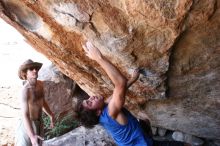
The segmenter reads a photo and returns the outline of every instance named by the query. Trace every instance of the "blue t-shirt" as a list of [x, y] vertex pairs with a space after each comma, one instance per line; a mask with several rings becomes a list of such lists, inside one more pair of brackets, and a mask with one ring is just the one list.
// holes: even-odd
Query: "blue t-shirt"
[[100, 117], [99, 122], [107, 131], [112, 137], [115, 141], [118, 146], [152, 146], [152, 141], [144, 136], [144, 134], [141, 128], [140, 127], [139, 123], [135, 117], [128, 111], [124, 108], [122, 110], [125, 115], [126, 116], [128, 121], [126, 125], [122, 125], [120, 124], [115, 120], [110, 117], [108, 113], [108, 106], [105, 106]]

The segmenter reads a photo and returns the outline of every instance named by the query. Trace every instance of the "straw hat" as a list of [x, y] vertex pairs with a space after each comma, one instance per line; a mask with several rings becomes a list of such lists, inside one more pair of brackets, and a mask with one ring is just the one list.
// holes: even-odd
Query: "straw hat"
[[19, 68], [18, 73], [19, 78], [23, 80], [26, 80], [25, 75], [27, 69], [30, 68], [34, 67], [38, 70], [42, 67], [42, 63], [36, 62], [34, 62], [30, 59], [26, 60]]

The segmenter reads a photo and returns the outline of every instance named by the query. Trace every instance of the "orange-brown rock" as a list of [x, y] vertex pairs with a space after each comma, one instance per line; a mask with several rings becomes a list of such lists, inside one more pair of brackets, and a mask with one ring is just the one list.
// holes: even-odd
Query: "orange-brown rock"
[[102, 69], [94, 62], [87, 58], [82, 48], [82, 44], [87, 40], [91, 41], [100, 49], [103, 54], [125, 74], [128, 79], [131, 75], [132, 69], [139, 67], [143, 68], [143, 73], [135, 84], [130, 89], [127, 96], [126, 106], [140, 118], [150, 118], [153, 125], [169, 129], [182, 131], [196, 136], [217, 139], [220, 137], [220, 81], [219, 83], [220, 75], [220, 49], [219, 51], [220, 43], [220, 2], [216, 0], [173, 0], [169, 1], [155, 0], [113, 0], [109, 1], [97, 0], [88, 1], [70, 0], [0, 0], [0, 16], [7, 22], [18, 30], [34, 48], [43, 54], [55, 64], [57, 65], [62, 72], [71, 78], [84, 90], [90, 95], [99, 94], [106, 97], [111, 94], [113, 86], [109, 79]]

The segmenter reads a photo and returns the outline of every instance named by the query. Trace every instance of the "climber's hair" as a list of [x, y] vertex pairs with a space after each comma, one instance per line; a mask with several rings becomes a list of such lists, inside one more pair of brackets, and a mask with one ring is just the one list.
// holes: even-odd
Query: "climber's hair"
[[79, 100], [78, 98], [77, 104], [76, 111], [78, 119], [82, 126], [86, 127], [87, 128], [93, 128], [94, 126], [95, 125], [99, 123], [99, 116], [97, 116], [96, 111], [97, 110], [89, 110], [83, 107], [82, 102], [83, 104], [83, 100]]

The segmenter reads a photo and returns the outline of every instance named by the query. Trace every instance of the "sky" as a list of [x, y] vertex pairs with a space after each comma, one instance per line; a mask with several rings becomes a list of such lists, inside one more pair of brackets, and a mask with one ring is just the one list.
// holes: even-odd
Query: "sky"
[[19, 79], [17, 74], [19, 66], [26, 60], [28, 59], [32, 59], [32, 60], [37, 62], [41, 62], [45, 64], [44, 66], [45, 66], [51, 63], [47, 58], [38, 52], [25, 42], [25, 38], [14, 28], [8, 24], [3, 20], [0, 17], [0, 85], [6, 82], [12, 82], [16, 83], [20, 82], [20, 79]]

